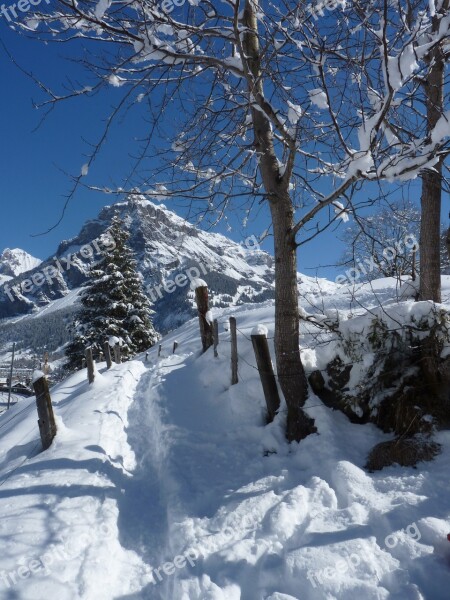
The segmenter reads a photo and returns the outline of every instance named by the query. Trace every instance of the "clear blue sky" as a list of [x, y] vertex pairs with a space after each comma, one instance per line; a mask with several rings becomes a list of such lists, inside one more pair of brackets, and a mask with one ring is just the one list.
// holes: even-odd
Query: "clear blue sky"
[[[40, 258], [45, 258], [52, 254], [60, 241], [76, 235], [85, 221], [96, 216], [100, 208], [115, 201], [113, 196], [108, 196], [81, 189], [69, 206], [62, 223], [53, 231], [37, 238], [32, 235], [46, 230], [57, 221], [71, 183], [67, 173], [79, 174], [88, 147], [85, 140], [92, 143], [96, 141], [103, 130], [103, 121], [109, 109], [119, 97], [120, 91], [110, 86], [108, 91], [93, 98], [75, 99], [58, 105], [37, 129], [44, 112], [33, 107], [32, 100], [42, 99], [36, 84], [12, 64], [5, 52], [0, 47], [0, 64], [3, 86], [0, 102], [0, 128], [1, 134], [0, 161], [2, 177], [1, 195], [0, 251], [6, 247], [20, 247]], [[20, 65], [48, 84], [77, 79], [77, 66], [63, 58], [73, 52], [69, 45], [45, 44], [21, 36], [6, 26], [4, 20], [0, 19], [0, 38]], [[129, 153], [133, 147], [131, 140], [134, 136], [142, 136], [142, 119], [131, 112], [114, 132], [94, 168], [89, 174], [89, 184], [104, 183], [109, 180], [118, 186], [130, 163]], [[342, 252], [342, 244], [337, 240], [335, 231], [329, 231], [299, 250], [299, 270], [310, 275], [315, 274], [314, 267], [335, 263]], [[245, 233], [234, 228], [231, 237], [237, 241], [252, 233], [259, 234], [268, 227], [268, 216], [263, 211]], [[334, 277], [337, 273], [333, 267], [317, 271], [320, 276]], [[264, 248], [272, 252], [272, 243], [270, 237]], [[224, 226], [219, 226], [218, 231], [225, 233]], [[418, 196], [420, 192], [418, 186], [413, 186]], [[87, 83], [84, 77], [79, 86]]]

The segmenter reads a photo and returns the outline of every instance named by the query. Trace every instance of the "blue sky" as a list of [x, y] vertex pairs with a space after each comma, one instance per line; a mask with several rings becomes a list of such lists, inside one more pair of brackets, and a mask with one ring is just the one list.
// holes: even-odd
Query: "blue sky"
[[[114, 197], [80, 189], [68, 208], [62, 223], [54, 230], [44, 236], [32, 236], [46, 230], [58, 220], [71, 182], [67, 174], [79, 175], [88, 147], [87, 142], [95, 142], [103, 130], [103, 122], [110, 108], [119, 97], [120, 92], [113, 87], [93, 98], [75, 99], [58, 105], [36, 130], [45, 112], [34, 108], [32, 101], [42, 99], [35, 83], [15, 66], [0, 46], [0, 66], [3, 84], [3, 92], [0, 98], [0, 129], [1, 133], [0, 160], [2, 176], [1, 197], [0, 250], [6, 247], [20, 247], [41, 258], [52, 255], [60, 241], [76, 235], [85, 221], [96, 216], [100, 208], [115, 201]], [[69, 45], [45, 44], [24, 38], [6, 26], [4, 20], [0, 19], [0, 36], [7, 48], [21, 66], [49, 85], [77, 79], [77, 65], [64, 59], [74, 51]], [[108, 182], [119, 184], [130, 163], [129, 153], [133, 150], [133, 136], [142, 136], [142, 119], [131, 111], [113, 132], [99, 159], [89, 174], [89, 182], [93, 184]], [[299, 250], [299, 271], [311, 275], [316, 273], [316, 266], [335, 264], [344, 249], [333, 228]], [[232, 232], [227, 234], [238, 242], [253, 233], [259, 234], [267, 228], [269, 223], [267, 212], [262, 210], [260, 215], [244, 230], [238, 226], [238, 219], [234, 219]], [[334, 267], [318, 269], [317, 274], [334, 278], [338, 272]], [[270, 237], [264, 247], [271, 252], [272, 242]], [[224, 224], [215, 229], [226, 234]], [[86, 83], [84, 77], [80, 86]]]

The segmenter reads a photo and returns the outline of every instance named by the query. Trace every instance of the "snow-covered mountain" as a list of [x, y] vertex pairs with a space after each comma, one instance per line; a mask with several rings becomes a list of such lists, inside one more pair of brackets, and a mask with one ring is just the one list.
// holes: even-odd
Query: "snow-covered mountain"
[[0, 282], [1, 283], [8, 278], [14, 278], [39, 266], [43, 262], [39, 259], [34, 257], [25, 251], [18, 248], [12, 249], [6, 248], [0, 256]]
[[[234, 306], [250, 302], [260, 302], [273, 298], [273, 257], [259, 249], [258, 240], [252, 236], [238, 244], [222, 235], [202, 231], [162, 205], [155, 204], [140, 196], [133, 196], [126, 200], [103, 208], [97, 218], [86, 223], [77, 236], [60, 244], [55, 255], [42, 263], [34, 264], [32, 271], [17, 275], [0, 288], [0, 319], [30, 314], [50, 313], [54, 310], [69, 310], [77, 300], [77, 290], [85, 283], [91, 265], [101, 258], [101, 252], [108, 249], [102, 241], [102, 235], [116, 215], [120, 216], [131, 235], [129, 242], [135, 253], [146, 290], [153, 303], [155, 326], [162, 332], [170, 330], [184, 322], [195, 314], [193, 296], [189, 289], [189, 279], [195, 276], [205, 279], [210, 289], [213, 306], [220, 307]], [[172, 284], [177, 277], [183, 279], [184, 285]]]

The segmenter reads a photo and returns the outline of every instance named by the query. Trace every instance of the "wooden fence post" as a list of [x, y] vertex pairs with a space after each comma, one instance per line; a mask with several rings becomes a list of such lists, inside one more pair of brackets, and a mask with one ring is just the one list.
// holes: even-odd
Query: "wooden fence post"
[[262, 328], [256, 327], [251, 337], [257, 364], [265, 397], [267, 408], [267, 416], [268, 422], [273, 421], [276, 413], [280, 406], [280, 400], [268, 344], [267, 334], [258, 332]]
[[114, 347], [114, 357], [116, 365], [121, 363], [121, 352], [119, 343], [116, 343]]
[[231, 385], [238, 384], [238, 363], [237, 340], [237, 332], [236, 317], [230, 317], [229, 321], [230, 325], [231, 341]]
[[51, 443], [57, 432], [56, 422], [55, 421], [52, 404], [47, 381], [45, 377], [41, 377], [32, 383], [36, 397], [37, 410], [38, 414], [38, 422], [43, 449], [45, 450], [50, 447]]
[[160, 343], [159, 345], [158, 354], [158, 358], [160, 357], [162, 349], [162, 345]]
[[110, 349], [109, 342], [110, 341], [106, 340], [103, 345], [104, 354], [107, 366], [107, 369], [110, 369], [112, 365], [112, 362]]
[[9, 378], [8, 387], [8, 392], [7, 409], [11, 408], [10, 407], [11, 395], [13, 381], [13, 377], [14, 361], [16, 344], [14, 341], [13, 345], [11, 362]]
[[86, 361], [87, 368], [88, 380], [90, 384], [93, 383], [95, 376], [94, 362], [93, 360], [92, 347], [87, 347], [85, 351]]
[[199, 318], [199, 322], [202, 344], [203, 352], [206, 352], [213, 344], [213, 334], [211, 325], [206, 318], [206, 316], [209, 310], [208, 299], [208, 286], [200, 286], [195, 289], [195, 295]]
[[218, 320], [214, 318], [213, 325], [213, 339], [214, 353], [214, 357], [218, 357], [218, 354], [217, 347], [219, 343], [219, 333]]
[[175, 354], [175, 352], [178, 346], [178, 342], [176, 341], [174, 341], [173, 346], [173, 354]]

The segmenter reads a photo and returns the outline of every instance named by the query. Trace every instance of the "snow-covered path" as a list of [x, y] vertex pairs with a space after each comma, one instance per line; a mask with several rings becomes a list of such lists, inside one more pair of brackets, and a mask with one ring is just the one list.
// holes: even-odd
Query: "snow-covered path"
[[[199, 354], [198, 323], [193, 320], [165, 339], [161, 358], [153, 347], [146, 362], [144, 356], [108, 370], [101, 363], [94, 384], [89, 387], [83, 370], [52, 389], [59, 430], [51, 449], [41, 452], [33, 398], [25, 399], [0, 418], [0, 600], [206, 600], [421, 600], [447, 600], [450, 586], [448, 475], [450, 432], [438, 434], [444, 450], [436, 460], [413, 469], [392, 468], [370, 475], [363, 468], [368, 451], [378, 442], [389, 438], [372, 425], [352, 425], [343, 414], [329, 410], [312, 394], [307, 409], [315, 418], [320, 434], [288, 447], [283, 436], [284, 407], [274, 423], [264, 426], [264, 404], [249, 335], [255, 323], [264, 323], [273, 336], [273, 307], [268, 305], [235, 309], [239, 330], [239, 385], [230, 386], [229, 334], [224, 328], [229, 312], [217, 312], [221, 322], [219, 357]], [[336, 297], [329, 301], [344, 306], [346, 299]], [[175, 356], [171, 352], [174, 339], [179, 345]]]
[[[440, 456], [431, 467], [418, 470], [398, 469], [371, 476], [362, 469], [369, 449], [384, 437], [375, 427], [351, 425], [344, 416], [328, 411], [313, 395], [309, 401], [320, 430], [320, 443], [315, 436], [290, 449], [283, 443], [282, 420], [263, 428], [263, 414], [257, 379], [250, 365], [241, 364], [241, 383], [235, 388], [229, 386], [227, 334], [223, 334], [219, 360], [190, 351], [160, 359], [152, 352], [153, 369], [139, 390], [131, 411], [139, 420], [147, 408], [151, 473], [158, 472], [161, 498], [166, 509], [167, 538], [152, 572], [153, 583], [141, 592], [140, 598], [198, 600], [209, 598], [256, 600], [298, 598], [306, 599], [345, 598], [447, 598], [449, 579], [446, 533], [448, 510], [441, 497], [447, 486], [448, 453]], [[249, 332], [254, 321], [265, 309], [257, 309], [240, 315], [241, 332]], [[195, 334], [195, 322], [186, 328], [180, 347], [188, 348]], [[448, 434], [441, 436], [448, 449], [450, 439]], [[251, 362], [248, 346], [242, 358]], [[431, 584], [425, 573], [434, 572]], [[165, 344], [170, 349], [174, 335]], [[432, 595], [420, 595], [432, 588]], [[177, 559], [184, 567], [176, 568]]]

